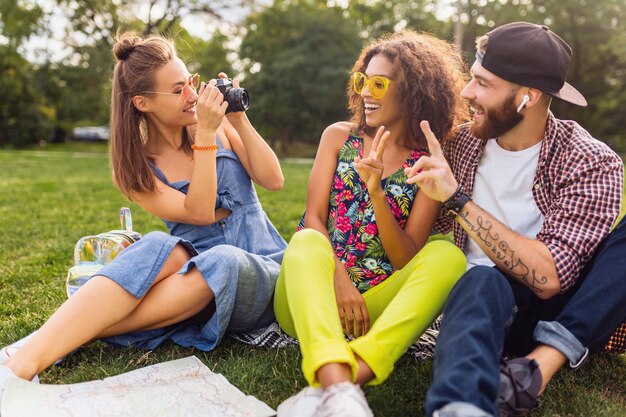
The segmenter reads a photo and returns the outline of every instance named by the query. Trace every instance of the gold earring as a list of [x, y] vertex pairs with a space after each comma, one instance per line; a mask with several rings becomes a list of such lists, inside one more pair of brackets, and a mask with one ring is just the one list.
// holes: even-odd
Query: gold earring
[[139, 122], [139, 131], [141, 140], [144, 145], [147, 143], [148, 139], [148, 130], [147, 123], [145, 119], [145, 117], [141, 116]]

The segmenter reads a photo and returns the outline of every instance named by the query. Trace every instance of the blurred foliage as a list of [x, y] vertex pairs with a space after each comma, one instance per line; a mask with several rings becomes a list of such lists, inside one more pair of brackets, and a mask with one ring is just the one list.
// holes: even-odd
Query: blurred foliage
[[236, 53], [228, 46], [229, 37], [220, 31], [216, 31], [208, 41], [204, 41], [190, 36], [188, 41], [184, 42], [180, 42], [180, 36], [175, 37], [177, 40], [177, 50], [185, 62], [187, 63], [188, 69], [191, 73], [199, 73], [204, 82], [217, 77], [218, 73], [224, 72], [231, 78], [237, 75], [229, 59], [229, 55]]
[[626, 139], [620, 122], [626, 119], [626, 34], [626, 1], [620, 0], [458, 0], [464, 5], [461, 20], [463, 24], [463, 48], [467, 53], [468, 61], [472, 63], [474, 54], [474, 41], [477, 35], [484, 34], [494, 27], [510, 22], [522, 20], [545, 25], [558, 34], [572, 47], [573, 52], [567, 81], [581, 91], [588, 101], [588, 107], [582, 108], [570, 105], [557, 100], [553, 101], [552, 110], [557, 117], [576, 120], [596, 137], [606, 142], [614, 148], [622, 152], [626, 151]]
[[38, 25], [44, 13], [39, 5], [17, 0], [3, 0], [0, 4], [0, 32], [8, 44], [9, 48], [16, 49], [34, 33], [38, 32]]
[[345, 94], [350, 69], [360, 50], [361, 42], [355, 27], [339, 7], [327, 7], [325, 1], [297, 0], [276, 0], [274, 5], [260, 12], [250, 15], [246, 21], [247, 32], [243, 39], [240, 54], [246, 58], [246, 85], [252, 91], [251, 102], [254, 107], [250, 112], [253, 123], [268, 137], [276, 137], [285, 146], [294, 141], [309, 140], [319, 137], [324, 127], [336, 121], [346, 119]]
[[[251, 103], [250, 115], [258, 129], [279, 149], [300, 149], [307, 144], [314, 148], [322, 131], [329, 123], [347, 118], [345, 92], [348, 73], [363, 44], [381, 34], [406, 28], [429, 32], [449, 40], [458, 40], [469, 64], [473, 62], [475, 38], [504, 23], [521, 20], [547, 25], [566, 40], [574, 50], [568, 81], [585, 95], [589, 103], [588, 108], [579, 108], [555, 100], [552, 107], [557, 117], [576, 119], [595, 136], [621, 151], [626, 151], [626, 137], [621, 134], [620, 122], [626, 118], [626, 3], [622, 0], [392, 0], [350, 0], [344, 1], [320, 0], [153, 0], [149, 3], [136, 0], [57, 0], [56, 8], [69, 22], [65, 44], [68, 54], [60, 61], [53, 61], [51, 52], [44, 53], [43, 62], [29, 63], [24, 58], [24, 46], [31, 37], [50, 35], [51, 13], [34, 0], [1, 0], [0, 6], [0, 146], [23, 146], [49, 139], [63, 140], [74, 126], [107, 124], [110, 94], [110, 75], [114, 64], [111, 49], [117, 31], [133, 30], [140, 34], [158, 33], [172, 37], [191, 72], [200, 72], [204, 81], [215, 77], [219, 71], [242, 78], [242, 85], [250, 91]], [[211, 39], [195, 38], [186, 28], [190, 24], [203, 25], [211, 29]]]
[[348, 17], [357, 27], [362, 38], [367, 40], [376, 38], [386, 33], [406, 28], [430, 33], [452, 41], [452, 22], [439, 20], [435, 13], [438, 8], [444, 5], [444, 2], [433, 0], [416, 0], [412, 1], [400, 0], [388, 0], [383, 2], [368, 0], [349, 0], [347, 8]]
[[25, 4], [18, 0], [3, 0], [0, 4], [0, 34], [5, 41], [0, 43], [0, 146], [12, 145], [17, 146], [34, 143], [51, 135], [55, 109], [47, 103], [46, 97], [39, 94], [36, 84], [36, 79], [33, 65], [26, 61], [17, 51], [30, 36], [38, 31], [38, 23], [43, 15], [42, 9], [34, 4]]
[[15, 146], [29, 145], [51, 136], [55, 109], [47, 105], [45, 97], [40, 95], [35, 83], [35, 77], [30, 64], [25, 60], [10, 47], [0, 46], [0, 89], [2, 96], [0, 100], [0, 146], [10, 145]]

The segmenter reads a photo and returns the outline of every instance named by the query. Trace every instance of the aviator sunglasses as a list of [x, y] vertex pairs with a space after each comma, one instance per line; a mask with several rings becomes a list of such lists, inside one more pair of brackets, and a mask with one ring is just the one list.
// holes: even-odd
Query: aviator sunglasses
[[197, 74], [190, 75], [188, 82], [182, 87], [180, 91], [176, 93], [172, 93], [152, 91], [144, 91], [143, 94], [158, 94], [165, 95], [178, 96], [182, 102], [186, 102], [188, 100], [190, 92], [192, 91], [196, 92], [200, 84], [200, 75], [196, 73]]

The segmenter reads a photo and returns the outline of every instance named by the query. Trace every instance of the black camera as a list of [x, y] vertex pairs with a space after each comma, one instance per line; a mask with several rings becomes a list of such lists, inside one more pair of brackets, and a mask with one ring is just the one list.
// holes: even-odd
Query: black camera
[[228, 104], [228, 107], [225, 113], [245, 111], [249, 108], [249, 96], [245, 88], [233, 88], [231, 79], [218, 78], [216, 81], [216, 86], [223, 95], [225, 100]]

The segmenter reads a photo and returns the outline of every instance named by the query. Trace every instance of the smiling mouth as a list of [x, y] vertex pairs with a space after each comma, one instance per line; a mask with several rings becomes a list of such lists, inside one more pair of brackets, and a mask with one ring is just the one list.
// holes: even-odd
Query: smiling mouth
[[196, 106], [194, 105], [182, 111], [184, 112], [195, 113], [196, 109]]
[[379, 104], [369, 103], [365, 103], [364, 108], [366, 112], [372, 112], [380, 108], [381, 107]]
[[484, 110], [482, 109], [480, 110], [472, 106], [470, 108], [471, 115], [472, 114], [475, 116], [479, 116], [479, 117], [484, 115]]

